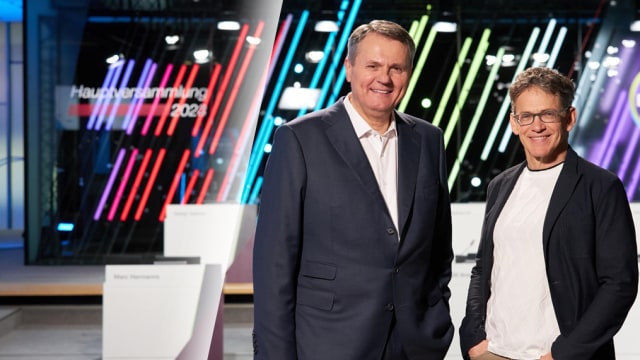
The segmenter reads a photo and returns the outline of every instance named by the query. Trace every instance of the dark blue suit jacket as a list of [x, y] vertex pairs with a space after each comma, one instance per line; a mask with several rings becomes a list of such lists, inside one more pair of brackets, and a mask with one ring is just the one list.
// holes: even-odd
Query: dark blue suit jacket
[[[602, 360], [615, 359], [613, 336], [620, 328], [635, 299], [638, 287], [638, 268], [637, 249], [633, 220], [623, 185], [615, 175], [584, 160], [570, 148], [552, 195], [543, 226], [543, 248], [551, 297], [561, 334], [552, 345], [552, 354], [555, 360], [573, 359], [578, 360]], [[496, 221], [526, 164], [522, 163], [505, 171], [494, 179], [489, 185], [483, 229], [475, 266], [472, 271], [465, 317], [460, 328], [460, 345], [465, 358], [468, 350], [486, 337], [484, 329], [486, 306], [490, 293], [490, 279], [493, 263], [493, 234]]]
[[442, 132], [428, 122], [396, 112], [398, 139], [398, 196], [400, 240], [372, 170], [341, 100], [326, 109], [306, 115], [277, 129], [272, 149], [265, 172], [254, 250], [255, 358], [277, 360], [299, 359], [364, 360], [381, 358], [393, 317], [407, 356], [411, 359], [443, 359], [451, 342], [453, 334], [448, 302], [452, 260], [450, 207]]

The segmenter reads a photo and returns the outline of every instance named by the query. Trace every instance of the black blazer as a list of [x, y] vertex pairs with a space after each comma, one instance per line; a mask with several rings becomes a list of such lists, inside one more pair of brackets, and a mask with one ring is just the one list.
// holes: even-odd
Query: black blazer
[[427, 122], [401, 113], [395, 113], [398, 137], [398, 201], [400, 241], [371, 167], [353, 128], [341, 98], [337, 103], [326, 109], [306, 115], [277, 129], [265, 173], [254, 248], [254, 339], [256, 359], [286, 360], [290, 359], [353, 360], [380, 359], [394, 315], [405, 352], [410, 359], [443, 359], [454, 336], [449, 307], [452, 252], [450, 210], [442, 132]]
[[[625, 190], [620, 180], [613, 174], [581, 158], [570, 148], [552, 195], [543, 226], [543, 248], [551, 297], [561, 334], [552, 344], [552, 354], [555, 360], [573, 359], [578, 360], [592, 359], [597, 360], [615, 359], [613, 336], [620, 328], [636, 297], [638, 286], [638, 261], [634, 225]], [[490, 293], [490, 278], [493, 262], [493, 235], [495, 223], [519, 176], [526, 164], [522, 163], [503, 172], [489, 184], [484, 222], [475, 266], [472, 270], [465, 315], [460, 330], [460, 343], [462, 352], [467, 359], [468, 350], [486, 337], [484, 329], [486, 306]]]

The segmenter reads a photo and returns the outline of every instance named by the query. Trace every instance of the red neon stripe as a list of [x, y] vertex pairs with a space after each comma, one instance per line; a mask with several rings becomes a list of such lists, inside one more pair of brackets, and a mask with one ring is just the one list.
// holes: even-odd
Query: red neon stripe
[[199, 170], [195, 169], [192, 174], [191, 178], [185, 190], [185, 192], [182, 201], [181, 199], [181, 204], [187, 204], [189, 200], [191, 193], [193, 190], [195, 186], [195, 184], [198, 179], [199, 174]]
[[190, 155], [190, 150], [187, 148], [184, 152], [178, 167], [175, 174], [171, 185], [168, 192], [159, 217], [159, 221], [164, 221], [166, 214], [166, 208], [171, 202], [174, 196], [181, 177], [185, 167]]
[[124, 207], [120, 219], [121, 221], [125, 221], [127, 218], [132, 205], [133, 201], [138, 190], [140, 184], [150, 160], [152, 154], [152, 150], [146, 150], [144, 157], [137, 175], [135, 179]]
[[213, 120], [219, 108], [234, 70], [236, 64], [245, 41], [248, 30], [248, 25], [244, 24], [242, 28], [235, 47], [220, 88], [217, 94], [214, 105], [210, 113], [202, 135], [194, 153], [194, 157], [199, 157], [213, 125]]
[[[203, 101], [201, 104], [208, 105], [215, 84], [221, 71], [221, 66], [219, 63], [214, 66], [213, 72], [207, 89], [207, 92]], [[195, 121], [194, 126], [192, 130], [192, 137], [196, 137], [200, 129], [201, 124], [204, 117], [204, 113], [200, 115], [198, 115]]]
[[[215, 133], [209, 149], [209, 154], [213, 154], [218, 146], [220, 139], [228, 120], [230, 114], [247, 71], [249, 65], [255, 52], [256, 45], [250, 46], [239, 70], [238, 75], [234, 83], [218, 126]], [[259, 22], [253, 37], [260, 38], [264, 26], [264, 22]]]
[[171, 136], [174, 133], [177, 122], [180, 117], [182, 108], [185, 103], [187, 99], [188, 93], [193, 83], [199, 69], [199, 64], [194, 64], [191, 71], [186, 84], [182, 95], [178, 104], [178, 109], [171, 120], [170, 124], [167, 130], [167, 135]]
[[[146, 135], [150, 126], [151, 120], [162, 95], [159, 91], [154, 100], [150, 111], [146, 119], [141, 132], [142, 135]], [[165, 87], [168, 80], [170, 74], [173, 68], [173, 64], [169, 64], [165, 70], [165, 72], [159, 85], [159, 89], [162, 91]]]
[[201, 204], [203, 203], [207, 193], [207, 191], [212, 181], [214, 173], [214, 169], [210, 168], [207, 172], [202, 186], [198, 197], [196, 201], [196, 204]]
[[236, 175], [238, 163], [241, 155], [249, 140], [249, 137], [255, 129], [255, 121], [252, 121], [258, 111], [261, 104], [262, 95], [264, 90], [264, 86], [268, 73], [268, 67], [265, 67], [263, 74], [259, 83], [250, 109], [244, 122], [243, 127], [236, 143], [226, 172], [220, 187], [217, 197], [217, 201], [220, 202], [228, 195], [228, 188], [231, 181]]
[[131, 153], [129, 160], [117, 191], [114, 200], [107, 217], [108, 221], [112, 221], [115, 215], [117, 209], [122, 198], [122, 195], [129, 178], [139, 150], [134, 148]]
[[147, 184], [142, 195], [142, 197], [134, 217], [135, 220], [138, 221], [140, 220], [142, 213], [145, 207], [150, 193], [153, 186], [166, 152], [166, 149], [162, 148], [159, 152], [155, 163], [153, 167]]
[[175, 97], [175, 89], [181, 84], [187, 69], [186, 65], [183, 64], [180, 68], [178, 74], [174, 83], [168, 99], [163, 112], [157, 124], [156, 129], [154, 135], [158, 136], [162, 133], [162, 129], [171, 110]]
[[[71, 116], [77, 116], [88, 117], [96, 106], [95, 104], [75, 104], [69, 106], [67, 114]], [[145, 116], [151, 114], [151, 116], [160, 116], [166, 104], [159, 103], [155, 106], [152, 104], [143, 104], [139, 106], [138, 116]], [[128, 110], [129, 104], [122, 104], [117, 107], [116, 116], [125, 116]], [[107, 105], [107, 111], [112, 111], [114, 105]], [[153, 113], [151, 112], [153, 107]]]

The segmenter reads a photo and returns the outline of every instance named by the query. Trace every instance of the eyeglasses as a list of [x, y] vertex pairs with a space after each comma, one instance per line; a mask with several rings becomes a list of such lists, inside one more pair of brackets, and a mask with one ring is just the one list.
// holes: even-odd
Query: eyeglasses
[[555, 123], [560, 121], [560, 115], [561, 115], [571, 108], [569, 107], [563, 110], [545, 110], [539, 113], [535, 113], [525, 112], [518, 114], [512, 114], [517, 123], [522, 126], [531, 125], [534, 121], [536, 116], [540, 118], [543, 123]]

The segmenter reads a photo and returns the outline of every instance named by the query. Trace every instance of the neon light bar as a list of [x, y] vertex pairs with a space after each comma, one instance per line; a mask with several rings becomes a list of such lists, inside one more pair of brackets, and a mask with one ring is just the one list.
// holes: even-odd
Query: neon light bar
[[191, 177], [184, 192], [184, 196], [182, 197], [181, 204], [187, 204], [189, 200], [191, 194], [195, 186], [195, 184], [198, 179], [199, 175], [199, 171], [198, 169], [194, 169], [192, 173]]
[[153, 167], [146, 186], [143, 193], [136, 212], [134, 215], [134, 220], [139, 221], [141, 217], [147, 202], [149, 195], [154, 184], [161, 165], [164, 159], [166, 153], [166, 149], [162, 148], [158, 151], [158, 156], [155, 163]]
[[146, 151], [139, 169], [133, 184], [130, 190], [129, 195], [126, 202], [120, 217], [120, 221], [125, 221], [127, 218], [132, 205], [133, 201], [138, 190], [143, 177], [144, 176], [152, 154], [152, 151], [148, 149]]
[[[159, 103], [162, 91], [158, 91], [155, 97], [142, 129], [141, 133], [143, 136], [147, 135], [152, 119], [155, 115], [155, 111]], [[160, 83], [159, 85], [159, 89], [162, 90], [164, 89], [171, 73], [173, 68], [173, 64], [168, 64], [166, 68]]]
[[57, 231], [64, 232], [69, 232], [73, 231], [74, 227], [74, 224], [72, 223], [59, 222], [57, 227]]
[[105, 127], [107, 131], [111, 131], [115, 117], [119, 107], [122, 100], [122, 90], [127, 87], [133, 68], [136, 62], [132, 59], [127, 62], [127, 66], [123, 77], [120, 83], [120, 88], [114, 101], [113, 106]]
[[559, 52], [563, 43], [567, 33], [567, 27], [561, 27], [551, 52], [547, 67], [552, 68], [554, 68], [556, 62], [559, 54]]
[[285, 19], [281, 24], [275, 39], [274, 46], [270, 59], [269, 68], [269, 72], [267, 78], [267, 82], [271, 79], [281, 52], [283, 45], [285, 41], [291, 25], [293, 18], [292, 14], [288, 14]]
[[244, 44], [249, 28], [248, 24], [244, 24], [241, 29], [240, 33], [228, 65], [220, 87], [218, 91], [212, 108], [211, 109], [201, 137], [194, 153], [194, 157], [199, 157], [202, 152], [210, 132], [213, 125], [214, 119], [221, 105], [223, 98], [235, 69], [239, 56]]
[[[212, 156], [216, 150], [232, 109], [243, 81], [250, 63], [255, 52], [256, 46], [250, 46], [246, 53], [242, 63], [234, 81], [234, 83], [228, 96], [227, 102], [222, 114], [217, 128], [208, 151]], [[260, 21], [258, 24], [253, 36], [257, 38], [261, 37], [264, 26], [264, 22]]]
[[615, 129], [615, 131], [611, 140], [607, 145], [606, 143], [607, 149], [601, 165], [606, 168], [609, 168], [616, 149], [616, 145], [620, 143], [625, 135], [630, 131], [629, 126], [631, 122], [627, 122], [629, 119], [629, 111], [622, 111]]
[[196, 200], [196, 204], [201, 204], [203, 203], [210, 185], [213, 178], [214, 173], [214, 169], [210, 168], [207, 172], [205, 176], [205, 178], [198, 197]]
[[[484, 60], [484, 57], [488, 48], [489, 44], [488, 40], [491, 32], [489, 29], [485, 29], [478, 45], [478, 48], [474, 56], [466, 78], [464, 82], [459, 96], [454, 107], [453, 112], [449, 121], [444, 135], [445, 147], [446, 148], [452, 136], [454, 130], [460, 118], [461, 110], [465, 103], [471, 88], [476, 78], [478, 71]], [[470, 46], [471, 43], [471, 39], [468, 38]]]
[[444, 114], [445, 109], [453, 91], [457, 81], [460, 71], [460, 70], [464, 63], [471, 44], [471, 38], [466, 38], [460, 51], [458, 58], [450, 75], [449, 80], [446, 86], [442, 96], [437, 110], [432, 123], [436, 126], [439, 126], [441, 120]]
[[[627, 196], [630, 201], [633, 200], [633, 197], [638, 187], [640, 180], [640, 165], [639, 167], [638, 162], [636, 159], [635, 165], [636, 163], [636, 167], [633, 173], [631, 180], [628, 184], [627, 191]], [[634, 148], [637, 147], [637, 142], [635, 146], [634, 144]], [[638, 130], [636, 127], [636, 131]]]
[[261, 128], [256, 137], [250, 158], [242, 200], [245, 204], [249, 195], [249, 191], [252, 185], [261, 162], [264, 155], [263, 148], [270, 137], [273, 130], [273, 112], [279, 99], [294, 56], [302, 34], [309, 17], [309, 11], [304, 10], [301, 15], [291, 41], [290, 46], [280, 68], [280, 72], [273, 90], [262, 121]]
[[[167, 100], [165, 104], [164, 103], [164, 108], [160, 118], [156, 126], [154, 134], [156, 136], [160, 136], [161, 133], [167, 118], [171, 111], [172, 106], [175, 99], [175, 91], [171, 91]], [[187, 66], [183, 64], [180, 67], [176, 78], [173, 85], [172, 89], [177, 89], [182, 82], [187, 69]]]
[[[627, 174], [629, 166], [633, 158], [635, 153], [638, 148], [638, 143], [640, 139], [640, 127], [635, 126], [632, 132], [631, 140], [627, 143], [621, 165], [617, 172], [619, 177], [624, 181], [624, 179], [628, 179]], [[627, 122], [627, 125], [630, 123], [633, 124], [630, 117]], [[631, 133], [631, 129], [627, 130], [627, 134]], [[636, 167], [638, 163], [636, 160]], [[628, 128], [630, 126], [625, 126]]]
[[[133, 120], [128, 123], [127, 131], [126, 132], [128, 136], [132, 133], [144, 102], [141, 98], [137, 103], [132, 117]], [[145, 91], [148, 89], [157, 68], [157, 64], [153, 63], [145, 81], [144, 86]], [[144, 107], [148, 108], [151, 106], [147, 105]]]
[[[537, 52], [538, 54], [546, 53], [549, 42], [550, 42], [551, 36], [555, 28], [556, 23], [557, 23], [556, 19], [552, 18], [551, 18], [548, 24], [542, 39], [539, 45]], [[537, 61], [534, 60], [532, 67], [535, 67], [540, 66], [541, 63]]]
[[340, 96], [344, 82], [346, 79], [346, 70], [345, 66], [342, 66], [342, 68], [339, 74], [336, 79], [335, 83], [331, 96], [328, 101], [327, 103], [332, 104], [337, 100], [338, 96]]
[[[335, 73], [339, 65], [344, 64], [344, 57], [342, 56], [342, 52], [347, 46], [348, 39], [354, 25], [362, 0], [355, 0], [353, 4], [348, 17], [337, 47], [338, 51], [335, 52], [332, 62], [328, 71], [329, 75]], [[329, 76], [324, 83], [315, 108], [316, 111], [322, 108], [329, 91], [330, 87], [333, 84]]]
[[167, 135], [172, 136], [174, 132], [178, 121], [181, 115], [181, 111], [188, 97], [188, 93], [192, 86], [196, 76], [199, 69], [199, 64], [193, 64], [190, 74], [185, 85], [183, 93], [180, 99], [177, 107], [178, 109], [171, 120], [169, 126], [167, 130]]
[[[205, 97], [202, 102], [203, 105], [208, 106], [209, 101], [211, 97], [213, 90], [218, 78], [221, 71], [221, 64], [218, 63], [214, 66]], [[195, 121], [194, 126], [192, 130], [192, 137], [196, 137], [198, 135], [202, 121], [206, 113], [199, 113]]]
[[[130, 101], [127, 113], [123, 119], [122, 128], [128, 130], [130, 121], [132, 117], [135, 112], [136, 108], [139, 109], [138, 104], [142, 103], [144, 97], [138, 95]], [[150, 59], [146, 59], [141, 75], [138, 80], [136, 87], [138, 89], [144, 88], [146, 90], [145, 84], [147, 80], [150, 70], [154, 62]]]
[[621, 91], [618, 96], [614, 109], [610, 117], [603, 136], [597, 146], [592, 147], [592, 152], [589, 160], [604, 167], [605, 155], [609, 149], [615, 148], [612, 144], [612, 139], [615, 131], [622, 127], [618, 126], [618, 125], [621, 120], [622, 111], [626, 110], [626, 98], [627, 94], [626, 91]]
[[257, 203], [257, 199], [261, 189], [263, 182], [263, 177], [261, 176], [257, 178], [255, 186], [252, 192], [251, 191], [251, 196], [249, 200], [249, 204], [253, 204]]
[[[495, 120], [490, 134], [481, 154], [481, 160], [486, 161], [495, 141], [507, 111], [510, 103], [508, 96], [505, 96], [498, 114]], [[512, 82], [515, 77], [524, 67], [528, 61], [530, 54], [540, 32], [539, 27], [534, 27], [525, 48], [523, 55], [515, 73], [512, 79]]]
[[467, 132], [463, 140], [451, 171], [449, 174], [448, 185], [449, 190], [453, 189], [454, 183], [459, 173], [462, 162], [465, 158], [470, 145], [472, 141], [484, 110], [497, 77], [498, 72], [500, 68], [505, 49], [501, 46], [496, 55], [496, 62], [493, 64], [484, 86], [483, 91], [479, 100]]
[[427, 58], [429, 54], [436, 36], [438, 32], [432, 27], [429, 32], [427, 39], [424, 46], [421, 51], [415, 68], [412, 75], [407, 89], [407, 93], [401, 102], [398, 108], [399, 111], [404, 112], [412, 95], [419, 78], [421, 74]]
[[[230, 190], [230, 184], [236, 177], [240, 161], [240, 157], [244, 152], [251, 140], [252, 131], [255, 132], [255, 128], [259, 113], [264, 86], [268, 73], [268, 69], [265, 68], [262, 75], [248, 113], [243, 124], [243, 126], [237, 140], [226, 172], [217, 195], [217, 201], [221, 202], [228, 199], [228, 195]], [[236, 200], [241, 202], [241, 196], [242, 186]]]
[[114, 64], [111, 64], [108, 68], [108, 70], [102, 85], [100, 88], [101, 90], [100, 94], [97, 99], [94, 107], [93, 108], [87, 124], [87, 129], [90, 130], [92, 129], [95, 123], [96, 119], [101, 107], [104, 100], [104, 97], [102, 93], [102, 89], [106, 89], [111, 82], [117, 67], [121, 66], [124, 62], [118, 62]]
[[[110, 106], [110, 100], [107, 96], [107, 99], [103, 99], [98, 116], [97, 120], [94, 127], [94, 130], [99, 130]], [[108, 85], [108, 89], [114, 89], [120, 77], [123, 67], [124, 63], [125, 62], [121, 60], [113, 64], [117, 64], [113, 77]]]
[[[337, 36], [337, 32], [333, 32], [329, 34], [329, 35], [324, 47], [323, 53], [323, 57], [320, 63], [318, 63], [311, 81], [308, 88], [316, 88], [318, 84], [323, 73], [325, 67], [328, 62], [329, 57], [331, 53], [334, 49], [335, 40]], [[345, 11], [348, 6], [349, 0], [343, 0], [341, 4], [340, 9], [337, 14], [337, 22], [336, 24], [339, 29], [342, 25], [342, 22], [344, 17]], [[299, 110], [297, 117], [299, 117], [303, 115], [307, 112], [307, 108], [303, 108]]]
[[191, 153], [189, 149], [185, 149], [179, 164], [177, 168], [172, 182], [167, 193], [161, 212], [159, 216], [159, 221], [164, 221], [166, 214], [166, 210], [167, 206], [172, 202], [174, 195], [175, 197], [176, 190], [181, 178]]
[[111, 222], [114, 218], [115, 214], [120, 202], [123, 193], [129, 178], [139, 150], [134, 148], [132, 151], [130, 156], [122, 178], [118, 187], [115, 198], [113, 200], [107, 219]]
[[94, 220], [99, 220], [101, 214], [118, 172], [125, 154], [125, 149], [121, 149], [118, 155], [115, 163], [111, 170], [111, 173], [99, 202], [98, 206], [94, 214]]

